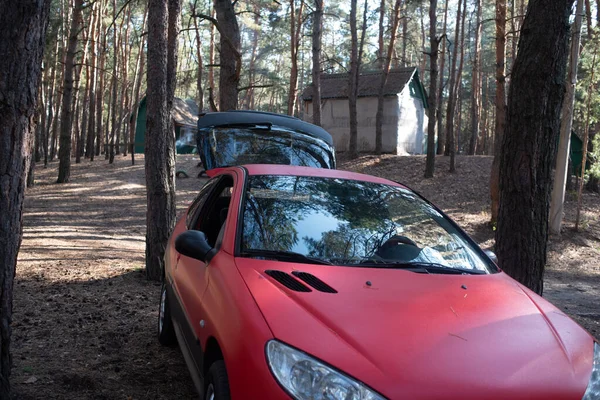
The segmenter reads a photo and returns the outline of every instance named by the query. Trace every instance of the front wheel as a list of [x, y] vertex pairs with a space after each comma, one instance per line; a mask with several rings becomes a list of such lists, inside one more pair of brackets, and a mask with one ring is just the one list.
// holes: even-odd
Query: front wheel
[[158, 328], [158, 339], [161, 344], [165, 346], [173, 346], [176, 342], [176, 336], [173, 324], [171, 317], [171, 311], [169, 306], [166, 285], [164, 281], [161, 290], [160, 301], [159, 305]]
[[213, 363], [209, 369], [207, 377], [207, 386], [205, 400], [231, 400], [227, 373], [223, 359]]

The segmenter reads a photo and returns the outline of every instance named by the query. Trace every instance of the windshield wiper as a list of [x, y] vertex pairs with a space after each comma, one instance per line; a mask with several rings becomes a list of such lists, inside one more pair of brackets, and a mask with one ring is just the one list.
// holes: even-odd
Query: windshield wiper
[[326, 260], [314, 257], [308, 256], [303, 254], [290, 251], [276, 250], [268, 250], [250, 249], [241, 253], [240, 256], [245, 257], [249, 257], [254, 258], [258, 257], [271, 258], [284, 261], [290, 261], [306, 263], [325, 265], [333, 265], [332, 263]]
[[414, 272], [419, 272], [443, 274], [469, 274], [478, 275], [487, 274], [487, 272], [480, 270], [463, 268], [451, 267], [442, 264], [423, 262], [403, 262], [391, 260], [380, 260], [368, 259], [364, 261], [356, 264], [352, 264], [349, 266], [380, 268], [402, 269], [415, 270]]

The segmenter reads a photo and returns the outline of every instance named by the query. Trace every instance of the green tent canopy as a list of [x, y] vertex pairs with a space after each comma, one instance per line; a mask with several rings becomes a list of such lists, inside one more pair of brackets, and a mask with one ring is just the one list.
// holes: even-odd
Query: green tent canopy
[[[175, 124], [176, 146], [177, 154], [189, 154], [197, 152], [196, 145], [197, 124], [199, 111], [196, 103], [192, 100], [183, 100], [179, 98], [174, 98], [173, 107], [171, 114]], [[135, 153], [144, 153], [146, 128], [147, 109], [146, 96], [139, 102], [134, 145]], [[133, 112], [129, 120], [132, 122], [133, 116]]]

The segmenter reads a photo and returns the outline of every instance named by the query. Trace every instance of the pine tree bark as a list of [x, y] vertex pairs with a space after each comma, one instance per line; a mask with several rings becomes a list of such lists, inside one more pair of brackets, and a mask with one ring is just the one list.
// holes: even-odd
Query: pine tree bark
[[47, 106], [48, 104], [48, 114], [46, 126], [46, 130], [44, 134], [44, 167], [46, 167], [48, 163], [49, 153], [50, 138], [52, 131], [52, 125], [57, 123], [54, 120], [54, 110], [55, 108], [53, 100], [56, 86], [56, 77], [57, 63], [59, 55], [59, 45], [60, 41], [57, 39], [56, 43], [56, 47], [54, 55], [54, 62], [52, 66], [51, 84], [49, 88]]
[[569, 73], [566, 88], [566, 93], [562, 108], [559, 144], [556, 162], [553, 190], [552, 190], [549, 221], [550, 231], [555, 234], [560, 234], [562, 223], [564, 207], [564, 201], [568, 169], [567, 170], [570, 150], [570, 142], [575, 102], [575, 91], [577, 83], [577, 75], [579, 60], [583, 14], [583, 0], [577, 0], [576, 15], [571, 31], [571, 41]]
[[349, 115], [350, 130], [349, 143], [349, 152], [350, 158], [356, 158], [358, 155], [358, 148], [357, 144], [358, 134], [357, 107], [358, 83], [358, 51], [357, 16], [357, 0], [351, 0], [350, 22], [351, 40], [351, 46], [350, 69], [348, 83], [348, 93]]
[[[215, 89], [214, 68], [215, 60], [215, 28], [214, 24], [211, 24], [210, 29], [209, 57], [209, 69], [208, 73], [209, 89], [209, 105], [211, 111], [216, 111], [218, 110], [214, 96], [216, 92]], [[211, 11], [211, 15], [214, 19], [215, 15], [214, 6]]]
[[121, 137], [122, 132], [122, 151], [123, 157], [127, 155], [129, 145], [128, 140], [128, 135], [126, 135], [126, 130], [123, 123], [126, 118], [126, 114], [131, 108], [129, 94], [129, 63], [131, 50], [131, 46], [129, 42], [129, 35], [131, 26], [132, 12], [132, 8], [129, 4], [127, 13], [126, 24], [125, 37], [123, 41], [124, 45], [122, 47], [122, 81], [120, 82], [121, 88], [121, 94], [120, 96], [121, 102], [118, 122], [117, 124], [119, 133], [118, 137]]
[[313, 13], [312, 44], [312, 98], [313, 124], [320, 126], [321, 124], [321, 85], [320, 81], [321, 73], [321, 55], [323, 19], [323, 0], [314, 0], [315, 5]]
[[220, 111], [236, 110], [238, 107], [238, 89], [241, 67], [241, 56], [240, 52], [241, 46], [240, 32], [232, 0], [216, 0], [214, 1], [220, 36], [220, 60], [219, 89], [219, 107]]
[[301, 39], [302, 16], [304, 7], [304, 0], [300, 0], [300, 6], [296, 12], [295, 0], [290, 0], [290, 55], [291, 61], [290, 82], [288, 95], [287, 110], [287, 115], [293, 115], [296, 102], [298, 96], [297, 92], [298, 82], [298, 56]]
[[481, 96], [481, 72], [480, 68], [481, 48], [482, 22], [482, 0], [476, 0], [476, 16], [474, 44], [475, 50], [473, 56], [472, 82], [471, 105], [471, 134], [469, 143], [468, 154], [471, 155], [475, 155], [477, 151], [480, 128]]
[[386, 59], [383, 67], [380, 84], [378, 90], [378, 99], [376, 115], [376, 133], [375, 154], [382, 154], [383, 123], [385, 87], [388, 78], [395, 44], [396, 36], [400, 18], [400, 9], [402, 4], [402, 0], [396, 0], [392, 13], [392, 24], [390, 36], [390, 40], [387, 51]]
[[[129, 134], [131, 146], [130, 150], [131, 154], [132, 165], [135, 165], [135, 134], [137, 126], [137, 121], [139, 108], [141, 85], [144, 74], [145, 63], [146, 57], [144, 52], [144, 48], [146, 39], [146, 35], [143, 35], [140, 40], [136, 70], [134, 81], [135, 81], [132, 98], [132, 108], [133, 112], [131, 117], [131, 121], [129, 127]], [[146, 8], [142, 25], [146, 30], [146, 26], [148, 11], [147, 6]]]
[[73, 82], [73, 78], [75, 63], [75, 54], [77, 49], [78, 37], [80, 31], [82, 15], [83, 0], [75, 0], [73, 14], [69, 36], [67, 52], [65, 60], [65, 71], [63, 91], [60, 140], [59, 157], [60, 160], [57, 183], [65, 183], [69, 182], [70, 176], [71, 158], [71, 136], [72, 122]]
[[[443, 101], [444, 79], [445, 58], [446, 52], [446, 45], [444, 44], [441, 49], [440, 66], [439, 70], [440, 76], [440, 82], [438, 90], [437, 117], [437, 136], [438, 140], [436, 153], [441, 156], [444, 152], [445, 142], [446, 136], [443, 129], [442, 119], [443, 113]], [[444, 42], [447, 42], [446, 38], [447, 30], [448, 2], [448, 0], [446, 0], [444, 6], [444, 10], [443, 29], [441, 37]]]
[[197, 88], [197, 98], [196, 100], [200, 111], [204, 110], [204, 103], [203, 80], [203, 66], [202, 47], [201, 36], [198, 23], [197, 12], [197, 0], [193, 4], [191, 11], [193, 18], [194, 29], [196, 44], [196, 55], [198, 63], [198, 69], [196, 78]]
[[379, 7], [379, 14], [378, 45], [377, 60], [377, 64], [381, 70], [383, 69], [385, 57], [384, 37], [385, 29], [385, 23], [384, 25], [385, 17], [386, 4], [385, 0], [381, 0]]
[[358, 127], [357, 110], [358, 88], [361, 64], [365, 40], [367, 25], [368, 1], [365, 0], [364, 4], [360, 43], [358, 41], [356, 21], [357, 5], [357, 0], [352, 0], [350, 17], [351, 33], [351, 63], [349, 75], [349, 88], [348, 92], [349, 106], [350, 135], [349, 150], [350, 157], [354, 158], [358, 157]]
[[18, 2], [7, 0], [0, 0], [0, 67], [4, 77], [0, 81], [0, 161], [0, 210], [2, 210], [2, 222], [0, 226], [0, 399], [11, 399], [10, 379], [12, 359], [10, 351], [13, 296], [13, 287], [17, 258], [22, 238], [22, 215], [29, 151], [29, 138], [34, 132], [33, 118], [37, 106], [38, 90], [50, 4], [50, 0], [22, 0]]
[[99, 11], [99, 38], [102, 37], [102, 43], [98, 42], [98, 67], [96, 71], [99, 75], [98, 80], [98, 85], [96, 91], [96, 126], [95, 133], [96, 137], [95, 144], [95, 150], [89, 160], [93, 161], [95, 156], [99, 156], [103, 147], [103, 121], [104, 99], [104, 84], [105, 72], [104, 72], [107, 49], [106, 42], [107, 34], [103, 20], [105, 13], [104, 0], [100, 0]]
[[179, 0], [169, 0], [168, 4], [161, 0], [149, 0], [148, 7], [148, 61], [147, 84], [147, 123], [145, 149], [145, 163], [147, 194], [146, 269], [147, 278], [153, 280], [161, 280], [164, 264], [164, 252], [175, 221], [174, 172], [175, 158], [173, 133], [170, 129], [169, 105], [172, 104], [172, 95], [175, 86], [174, 73], [168, 70], [176, 65], [176, 49], [171, 48], [176, 39], [170, 38], [171, 32], [179, 30], [171, 25], [178, 22], [178, 15], [172, 15], [172, 10], [180, 7]]
[[495, 73], [496, 81], [495, 108], [496, 111], [494, 135], [494, 157], [492, 165], [490, 180], [491, 216], [491, 224], [495, 225], [497, 221], [499, 201], [499, 177], [500, 155], [500, 146], [504, 132], [505, 126], [506, 115], [505, 66], [506, 38], [506, 0], [496, 0], [496, 37], [495, 41], [496, 47], [496, 69]]
[[496, 239], [496, 249], [501, 269], [532, 290], [541, 295], [543, 291], [543, 282], [547, 253], [549, 203], [552, 178], [551, 174], [556, 148], [556, 141], [560, 128], [560, 113], [564, 94], [569, 26], [568, 21], [573, 0], [558, 0], [551, 2], [543, 0], [530, 0], [522, 28], [517, 58], [514, 64], [508, 98], [506, 131], [502, 141], [500, 176], [500, 201]]
[[94, 4], [92, 12], [96, 15], [95, 24], [92, 37], [91, 49], [90, 90], [89, 119], [87, 129], [87, 134], [85, 156], [87, 158], [93, 159], [96, 121], [96, 92], [98, 71], [97, 68], [97, 57], [99, 46], [98, 44], [101, 25], [101, 2]]
[[454, 92], [455, 94], [455, 104], [457, 104], [458, 109], [459, 121], [457, 130], [452, 129], [449, 139], [450, 148], [449, 151], [450, 161], [449, 172], [454, 173], [455, 171], [455, 158], [457, 150], [460, 148], [460, 138], [462, 118], [462, 101], [461, 97], [462, 91], [462, 74], [464, 63], [465, 35], [465, 29], [467, 0], [463, 0], [463, 8], [460, 32], [460, 44], [459, 65], [457, 73]]
[[430, 7], [429, 11], [430, 23], [430, 84], [429, 97], [428, 101], [429, 105], [428, 133], [427, 146], [426, 167], [424, 177], [429, 178], [434, 177], [435, 159], [436, 150], [435, 147], [435, 140], [437, 113], [437, 98], [438, 94], [437, 90], [438, 78], [438, 53], [439, 41], [436, 35], [437, 19], [436, 10], [437, 12], [437, 0], [430, 0]]
[[120, 46], [120, 37], [117, 36], [117, 25], [116, 21], [117, 5], [116, 0], [113, 0], [113, 54], [112, 77], [111, 89], [112, 95], [110, 111], [111, 115], [111, 122], [110, 139], [106, 138], [108, 143], [109, 139], [110, 143], [108, 149], [108, 156], [109, 164], [114, 163], [115, 152], [118, 152], [118, 148], [115, 150], [115, 138], [118, 147], [117, 111], [118, 85], [119, 66], [118, 59], [118, 54]]
[[458, 4], [453, 46], [453, 55], [450, 68], [449, 85], [449, 92], [446, 113], [446, 143], [444, 151], [444, 156], [449, 156], [451, 147], [454, 147], [454, 119], [456, 99], [455, 90], [456, 92], [456, 74], [458, 55], [458, 48], [461, 28], [462, 0], [459, 0]]

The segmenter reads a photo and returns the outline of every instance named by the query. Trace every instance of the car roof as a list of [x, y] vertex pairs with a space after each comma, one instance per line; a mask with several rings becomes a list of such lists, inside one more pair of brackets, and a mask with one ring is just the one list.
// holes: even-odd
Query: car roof
[[237, 111], [213, 112], [206, 113], [200, 115], [198, 121], [198, 128], [200, 129], [223, 125], [248, 124], [255, 124], [268, 123], [304, 133], [309, 136], [323, 140], [329, 145], [333, 147], [333, 140], [331, 135], [321, 127], [290, 116], [272, 113], [256, 111], [247, 111], [235, 110]]
[[[343, 179], [363, 181], [398, 186], [407, 189], [407, 187], [397, 182], [382, 178], [370, 175], [355, 172], [299, 166], [294, 166], [271, 164], [250, 164], [246, 165], [238, 166], [246, 169], [251, 176], [262, 175], [278, 175], [301, 176], [308, 176]], [[227, 170], [225, 169], [219, 172]]]

